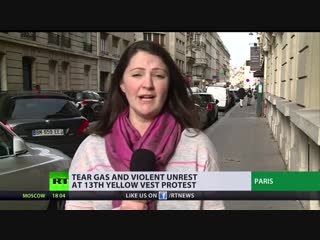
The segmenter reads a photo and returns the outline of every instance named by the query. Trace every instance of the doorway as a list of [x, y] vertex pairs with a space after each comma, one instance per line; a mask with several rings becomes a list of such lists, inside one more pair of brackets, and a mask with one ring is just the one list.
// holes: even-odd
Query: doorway
[[32, 90], [32, 65], [33, 59], [30, 57], [23, 57], [22, 61], [23, 65], [23, 90]]

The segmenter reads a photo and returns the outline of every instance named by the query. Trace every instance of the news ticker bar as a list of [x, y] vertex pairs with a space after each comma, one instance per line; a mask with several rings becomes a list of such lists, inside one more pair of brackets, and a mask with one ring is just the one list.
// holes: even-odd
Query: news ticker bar
[[255, 191], [257, 192], [249, 191], [124, 191], [97, 191], [93, 192], [85, 191], [63, 191], [59, 192], [41, 191], [0, 191], [0, 200], [320, 200], [320, 191]]
[[244, 171], [240, 172], [232, 171], [204, 172], [103, 172], [105, 173], [91, 171], [83, 173], [73, 172], [51, 172], [49, 180], [49, 191], [290, 191], [294, 192], [305, 191], [320, 191], [320, 172], [262, 172], [256, 171], [252, 172]]

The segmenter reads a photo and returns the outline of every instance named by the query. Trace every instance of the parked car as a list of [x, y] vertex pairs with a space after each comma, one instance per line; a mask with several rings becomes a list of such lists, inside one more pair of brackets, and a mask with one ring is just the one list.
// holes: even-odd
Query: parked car
[[229, 89], [229, 91], [232, 95], [233, 94], [235, 101], [235, 102], [239, 102], [240, 100], [239, 96], [238, 95], [238, 90], [236, 89]]
[[205, 93], [193, 93], [193, 96], [199, 113], [201, 125], [201, 129], [206, 129], [204, 128], [208, 127], [214, 123], [218, 118], [218, 107], [217, 105], [219, 101], [215, 99], [214, 98], [211, 94]]
[[192, 92], [194, 93], [198, 93], [203, 92], [199, 87], [190, 87]]
[[97, 92], [103, 100], [104, 101], [105, 101], [109, 93], [104, 91], [99, 91]]
[[88, 119], [89, 122], [96, 121], [99, 117], [99, 115], [104, 103], [104, 98], [101, 97], [97, 92], [90, 90], [83, 90], [79, 91], [73, 90], [71, 91], [63, 91], [63, 93], [69, 96], [73, 101], [79, 109], [81, 114]]
[[72, 158], [80, 143], [87, 137], [86, 129], [88, 128], [89, 124], [88, 120], [81, 115], [79, 111], [68, 96], [60, 93], [46, 92], [4, 92], [0, 93], [0, 121], [26, 141], [43, 145], [60, 150]]
[[[0, 122], [0, 190], [3, 194], [5, 191], [30, 192], [45, 191], [49, 191], [49, 173], [52, 171], [68, 171], [72, 159], [60, 151], [41, 145], [26, 142], [12, 131], [7, 128], [4, 124]], [[0, 210], [45, 210], [49, 209], [64, 210], [64, 201], [60, 201], [56, 200], [52, 201], [46, 200], [5, 200], [3, 198], [0, 202]]]
[[208, 86], [207, 90], [206, 92], [211, 94], [215, 97], [214, 98], [219, 100], [218, 106], [219, 110], [226, 111], [228, 110], [230, 106], [230, 102], [229, 89], [224, 87]]

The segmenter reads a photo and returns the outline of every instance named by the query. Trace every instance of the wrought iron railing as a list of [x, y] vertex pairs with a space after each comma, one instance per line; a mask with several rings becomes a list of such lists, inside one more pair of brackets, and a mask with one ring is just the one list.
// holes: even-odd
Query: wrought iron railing
[[105, 50], [101, 50], [100, 52], [102, 56], [109, 55], [109, 54], [110, 53]]
[[21, 38], [23, 38], [29, 40], [35, 41], [36, 39], [36, 32], [21, 32]]
[[84, 42], [83, 43], [83, 50], [88, 52], [92, 52], [92, 44], [91, 44]]
[[60, 35], [50, 32], [48, 32], [48, 42], [49, 44], [53, 44], [59, 46], [60, 44]]

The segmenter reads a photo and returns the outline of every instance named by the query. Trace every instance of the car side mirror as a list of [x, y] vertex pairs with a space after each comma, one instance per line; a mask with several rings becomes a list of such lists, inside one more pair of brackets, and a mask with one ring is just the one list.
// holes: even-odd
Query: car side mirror
[[75, 104], [78, 109], [82, 108], [81, 107], [81, 104], [78, 102], [76, 103]]
[[216, 98], [216, 104], [220, 103], [219, 102], [218, 98], [217, 100]]
[[13, 151], [14, 155], [23, 154], [21, 153], [26, 153], [28, 150], [23, 139], [17, 136], [14, 136], [13, 139]]

